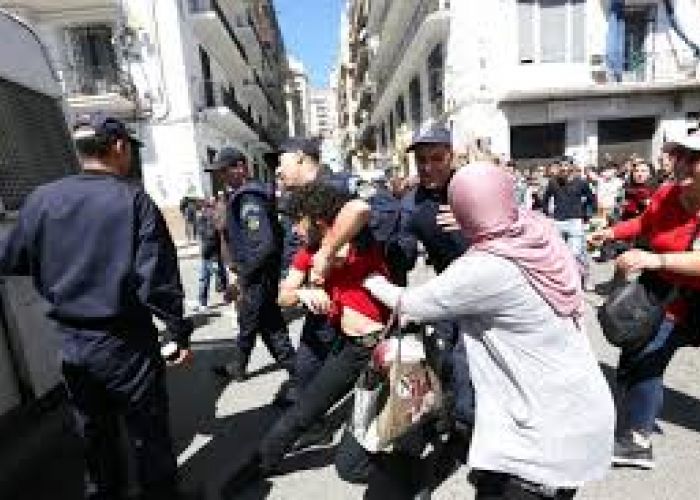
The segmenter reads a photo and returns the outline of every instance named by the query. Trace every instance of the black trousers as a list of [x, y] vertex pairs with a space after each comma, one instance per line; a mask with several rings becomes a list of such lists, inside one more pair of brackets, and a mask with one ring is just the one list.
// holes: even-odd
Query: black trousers
[[259, 333], [266, 347], [275, 360], [292, 375], [294, 372], [295, 354], [280, 307], [277, 302], [278, 290], [279, 283], [271, 279], [264, 279], [257, 282], [245, 284], [241, 291], [237, 314], [239, 327], [239, 333], [236, 344], [243, 357], [243, 364], [246, 364], [255, 345], [256, 339]]
[[572, 500], [575, 496], [577, 490], [571, 489], [561, 489], [550, 492], [540, 491], [537, 485], [528, 483], [508, 474], [492, 472], [479, 471], [474, 474], [473, 482], [477, 491], [476, 500]]
[[177, 494], [177, 466], [171, 440], [164, 363], [156, 348], [151, 352], [130, 349], [127, 343], [107, 337], [88, 349], [83, 348], [80, 356], [71, 356], [63, 361], [62, 371], [75, 419], [76, 429], [83, 442], [87, 469], [85, 479], [85, 496], [91, 500], [113, 500], [126, 498], [127, 476], [126, 471], [128, 450], [124, 448], [123, 429], [135, 460], [138, 484], [142, 500], [155, 500], [175, 498]]
[[370, 349], [343, 338], [342, 343], [337, 351], [331, 353], [318, 373], [305, 388], [296, 402], [280, 418], [261, 443], [259, 450], [264, 468], [273, 469], [278, 465], [297, 439], [315, 422], [352, 390], [360, 374], [367, 366], [371, 353]]
[[296, 373], [298, 389], [302, 390], [315, 378], [325, 362], [339, 338], [340, 333], [329, 321], [327, 315], [318, 315], [308, 312], [305, 317], [299, 344], [296, 355]]

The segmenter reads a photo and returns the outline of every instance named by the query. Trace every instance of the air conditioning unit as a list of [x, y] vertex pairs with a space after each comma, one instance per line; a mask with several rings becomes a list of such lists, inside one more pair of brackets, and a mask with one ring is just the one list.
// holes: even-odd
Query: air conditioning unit
[[597, 83], [606, 83], [608, 80], [608, 73], [607, 66], [605, 60], [605, 56], [600, 54], [593, 54], [590, 58], [591, 72], [591, 76], [593, 80]]

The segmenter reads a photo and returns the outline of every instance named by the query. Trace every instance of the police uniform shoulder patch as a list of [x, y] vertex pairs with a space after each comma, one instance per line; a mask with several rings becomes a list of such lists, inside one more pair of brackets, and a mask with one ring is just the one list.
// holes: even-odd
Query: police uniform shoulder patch
[[250, 231], [255, 232], [259, 230], [261, 225], [262, 209], [258, 204], [251, 202], [243, 203], [241, 207], [241, 219], [246, 228]]

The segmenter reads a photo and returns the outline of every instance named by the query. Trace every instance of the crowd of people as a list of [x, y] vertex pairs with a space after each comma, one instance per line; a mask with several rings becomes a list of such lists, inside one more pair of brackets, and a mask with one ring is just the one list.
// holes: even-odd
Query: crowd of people
[[[351, 177], [323, 170], [316, 141], [294, 138], [280, 145], [277, 190], [250, 178], [246, 156], [234, 148], [223, 148], [216, 161], [227, 181], [227, 191], [200, 203], [186, 199], [182, 207], [190, 238], [198, 236], [202, 248], [198, 308], [207, 308], [211, 276], [227, 302], [235, 302], [239, 332], [228, 363], [211, 367], [216, 376], [244, 383], [257, 335], [288, 375], [275, 400], [284, 410], [240, 469], [232, 473], [226, 491], [242, 491], [251, 483], [278, 473], [287, 453], [332, 437], [342, 420], [329, 417], [352, 394], [359, 378], [371, 371], [390, 386], [391, 378], [377, 368], [377, 351], [386, 348], [386, 333], [409, 326], [419, 333], [425, 355], [420, 359], [435, 372], [442, 390], [439, 409], [382, 448], [370, 447], [345, 425], [337, 451], [336, 470], [343, 480], [368, 484], [368, 494], [382, 484], [381, 498], [425, 498], [465, 461], [478, 499], [571, 499], [586, 482], [604, 477], [612, 464], [653, 468], [651, 437], [663, 403], [662, 375], [678, 348], [698, 342], [695, 293], [700, 289], [700, 134], [668, 142], [656, 171], [640, 157], [598, 169], [581, 167], [566, 159], [527, 170], [491, 157], [456, 166], [450, 130], [435, 124], [417, 133], [407, 150], [416, 156], [417, 179], [396, 178], [358, 195]], [[132, 149], [139, 146], [119, 120], [99, 115], [77, 123], [74, 134], [83, 172], [39, 188], [26, 200], [13, 233], [0, 245], [0, 274], [31, 275], [37, 289], [48, 301], [62, 341], [61, 356], [64, 379], [86, 453], [86, 498], [125, 499], [125, 472], [118, 427], [125, 421], [143, 499], [178, 498], [176, 462], [169, 436], [165, 366], [190, 363], [193, 322], [186, 316], [175, 248], [160, 211], [142, 188], [127, 179]], [[676, 292], [654, 337], [640, 350], [622, 352], [617, 373], [617, 422], [612, 392], [598, 365], [584, 327], [584, 288], [590, 286], [589, 248], [627, 274], [642, 271], [657, 287]], [[305, 318], [298, 346], [292, 344], [282, 310], [286, 308], [302, 308]], [[436, 276], [418, 287], [408, 281], [422, 248]], [[157, 332], [152, 316], [164, 321], [166, 332]]]

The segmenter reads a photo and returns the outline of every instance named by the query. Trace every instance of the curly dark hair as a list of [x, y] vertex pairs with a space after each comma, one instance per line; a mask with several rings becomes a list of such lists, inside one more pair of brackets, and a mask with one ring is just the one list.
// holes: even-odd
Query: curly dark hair
[[321, 221], [331, 224], [345, 203], [349, 200], [349, 196], [340, 190], [326, 183], [318, 181], [315, 181], [298, 188], [293, 191], [290, 197], [287, 209], [290, 216], [295, 220], [299, 220], [306, 217], [314, 221]]

